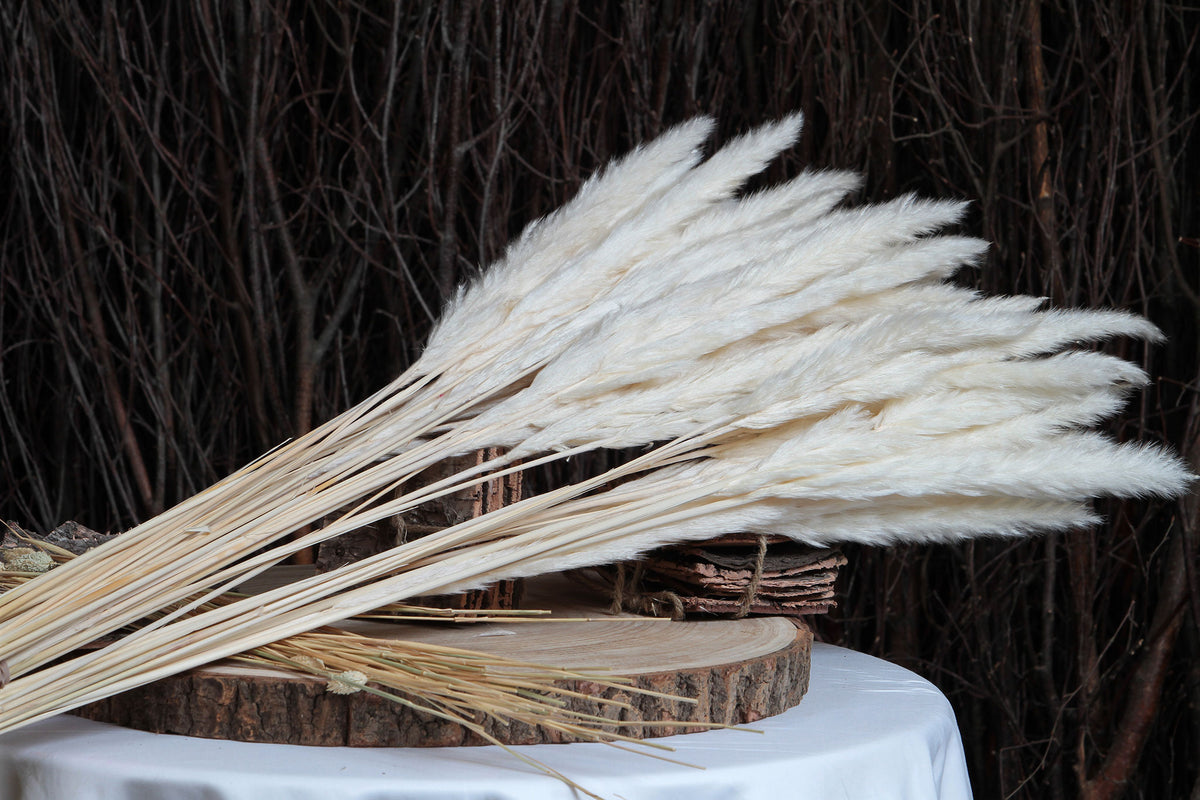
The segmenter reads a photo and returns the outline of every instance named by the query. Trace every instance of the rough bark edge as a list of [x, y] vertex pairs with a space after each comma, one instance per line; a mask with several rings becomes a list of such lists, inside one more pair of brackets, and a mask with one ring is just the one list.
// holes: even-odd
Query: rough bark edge
[[[168, 678], [72, 711], [79, 716], [145, 731], [250, 742], [329, 746], [382, 747], [459, 746], [488, 743], [463, 727], [369, 694], [337, 695], [325, 692], [323, 680], [214, 673], [201, 669]], [[646, 722], [619, 728], [621, 733], [637, 738], [654, 738], [707, 729], [654, 724], [669, 721], [745, 724], [778, 714], [798, 704], [808, 689], [812, 633], [801, 626], [791, 644], [764, 656], [719, 665], [637, 675], [632, 678], [634, 687], [698, 699], [696, 704], [646, 695], [585, 681], [569, 681], [558, 684], [592, 696], [563, 698], [569, 708], [621, 721]], [[522, 723], [505, 724], [479, 715], [478, 720], [492, 736], [509, 745], [574, 742], [575, 738]], [[596, 697], [629, 703], [629, 709], [600, 705]]]

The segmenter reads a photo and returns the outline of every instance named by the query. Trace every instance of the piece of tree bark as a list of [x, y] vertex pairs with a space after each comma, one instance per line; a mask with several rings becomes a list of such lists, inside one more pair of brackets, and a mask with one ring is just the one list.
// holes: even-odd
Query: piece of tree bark
[[[318, 571], [325, 572], [385, 551], [396, 546], [517, 502], [521, 497], [522, 477], [519, 471], [428, 502], [405, 513], [324, 542], [319, 546], [316, 561]], [[521, 581], [502, 581], [490, 586], [454, 595], [413, 598], [413, 604], [459, 609], [514, 608], [520, 602]], [[404, 491], [410, 491], [454, 475], [496, 456], [498, 451], [489, 449], [439, 462], [405, 485]]]

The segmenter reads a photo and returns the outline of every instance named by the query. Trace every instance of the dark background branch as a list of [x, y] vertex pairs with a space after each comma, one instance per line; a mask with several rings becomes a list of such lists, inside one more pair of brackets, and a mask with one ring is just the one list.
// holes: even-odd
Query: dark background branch
[[[1181, 4], [1026, 0], [1022, 3], [891, 0], [627, 3], [542, 0], [373, 3], [297, 0], [170, 3], [27, 0], [0, 5], [0, 155], [6, 180], [0, 210], [0, 517], [47, 528], [69, 518], [116, 531], [172, 504], [374, 390], [415, 358], [438, 306], [475, 265], [492, 259], [523, 225], [562, 203], [594, 168], [638, 142], [700, 112], [715, 115], [725, 136], [798, 108], [807, 114], [805, 137], [773, 177], [810, 167], [854, 168], [866, 174], [865, 200], [907, 191], [974, 201], [965, 228], [994, 242], [985, 268], [961, 278], [990, 292], [1041, 294], [1064, 306], [1117, 306], [1147, 314], [1170, 334], [1165, 348], [1114, 350], [1146, 365], [1155, 381], [1112, 429], [1122, 438], [1173, 443], [1196, 461], [1200, 239], [1198, 110], [1191, 77], [1200, 69], [1200, 18]], [[1104, 504], [1105, 526], [1052, 539], [851, 552], [840, 609], [820, 624], [823, 637], [903, 663], [935, 681], [956, 705], [978, 797], [1200, 797], [1200, 636], [1196, 615], [1197, 502]]]

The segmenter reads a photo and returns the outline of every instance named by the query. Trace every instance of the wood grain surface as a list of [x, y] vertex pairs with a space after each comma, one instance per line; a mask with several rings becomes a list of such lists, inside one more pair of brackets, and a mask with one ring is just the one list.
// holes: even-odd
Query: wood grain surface
[[[640, 738], [664, 736], [700, 729], [672, 727], [664, 722], [682, 720], [739, 725], [781, 712], [799, 703], [808, 685], [811, 632], [787, 619], [774, 617], [680, 622], [606, 613], [600, 600], [581, 591], [578, 583], [557, 577], [532, 583], [525, 606], [553, 610], [556, 620], [489, 623], [403, 623], [348, 621], [342, 626], [370, 635], [463, 647], [549, 666], [595, 670], [628, 677], [637, 688], [697, 699], [696, 704], [642, 694], [587, 681], [568, 681], [558, 684], [594, 696], [567, 698], [569, 708], [641, 724], [622, 726], [622, 733]], [[365, 692], [347, 695], [328, 693], [323, 680], [221, 661], [78, 709], [80, 716], [149, 731], [245, 741], [337, 746], [453, 746], [485, 743], [481, 738], [460, 726]], [[504, 725], [482, 715], [477, 718], [493, 736], [510, 745], [570, 741], [560, 734], [524, 724]], [[620, 698], [629, 708], [602, 706], [592, 697]]]

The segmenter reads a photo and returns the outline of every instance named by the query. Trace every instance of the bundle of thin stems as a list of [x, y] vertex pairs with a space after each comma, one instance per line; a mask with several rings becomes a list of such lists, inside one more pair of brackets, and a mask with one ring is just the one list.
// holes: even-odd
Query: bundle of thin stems
[[[458, 725], [540, 771], [567, 784], [588, 797], [600, 797], [543, 762], [509, 747], [478, 718], [482, 713], [506, 726], [519, 722], [559, 734], [568, 740], [590, 741], [619, 746], [626, 744], [653, 750], [671, 750], [668, 746], [621, 733], [621, 729], [643, 723], [617, 718], [630, 705], [622, 700], [568, 688], [571, 683], [584, 682], [599, 689], [614, 688], [625, 694], [650, 695], [690, 704], [694, 699], [665, 694], [633, 685], [631, 680], [605, 672], [550, 667], [461, 648], [368, 636], [333, 627], [303, 633], [233, 656], [234, 661], [325, 679], [327, 691], [339, 694], [363, 692]], [[464, 618], [529, 619], [529, 613], [514, 611], [467, 612], [429, 607], [400, 605], [388, 608], [391, 619], [423, 620]], [[0, 570], [0, 592], [10, 590], [44, 573]], [[613, 712], [611, 716], [574, 711], [563, 698], [586, 697], [598, 708]], [[68, 563], [75, 554], [45, 542], [31, 541], [34, 546], [50, 553], [57, 564]], [[700, 728], [727, 727], [718, 723], [662, 720], [653, 722], [658, 727]], [[199, 610], [234, 601], [236, 596], [224, 595]]]
[[[1123, 312], [1045, 310], [1035, 297], [984, 297], [947, 281], [961, 267], [978, 261], [986, 246], [975, 238], [934, 233], [960, 220], [964, 204], [906, 198], [875, 206], [843, 206], [858, 181], [843, 172], [807, 172], [780, 186], [746, 195], [741, 187], [799, 134], [795, 117], [757, 130], [702, 158], [710, 120], [687, 123], [629, 155], [588, 182], [571, 203], [527, 229], [502, 258], [453, 300], [415, 367], [358, 406], [103, 547], [0, 598], [0, 654], [15, 680], [0, 690], [0, 730], [408, 597], [463, 590], [495, 580], [625, 559], [656, 546], [730, 530], [781, 533], [814, 545], [946, 540], [981, 534], [1007, 535], [1092, 524], [1092, 497], [1180, 494], [1192, 477], [1179, 461], [1160, 448], [1115, 442], [1090, 428], [1117, 412], [1127, 392], [1147, 379], [1137, 366], [1078, 346], [1116, 336], [1160, 339], [1150, 322]], [[507, 471], [598, 448], [648, 448], [647, 452], [605, 474], [525, 500], [307, 581], [199, 613], [198, 606], [298, 550]], [[503, 455], [425, 488], [404, 489], [413, 476], [440, 459], [485, 448], [503, 448]], [[46, 667], [85, 642], [165, 609], [175, 609], [103, 649]], [[333, 521], [290, 541], [285, 537], [333, 514]]]
[[[643, 754], [653, 755], [652, 751], [672, 750], [669, 746], [621, 733], [621, 729], [643, 723], [571, 710], [558, 698], [585, 697], [598, 706], [618, 713], [630, 706], [625, 702], [563, 687], [562, 683], [584, 680], [595, 687], [618, 687], [627, 693], [652, 695], [686, 703], [695, 701], [642, 689], [612, 676], [544, 667], [473, 651], [427, 644], [359, 637], [340, 629], [326, 629], [296, 636], [237, 657], [247, 663], [308, 673], [328, 679], [331, 692], [365, 692], [457, 724], [522, 761], [595, 799], [600, 797], [539, 760], [507, 746], [476, 719], [481, 712], [508, 725], [515, 721], [556, 733], [570, 740], [591, 741], [617, 746], [636, 745]], [[691, 729], [729, 726], [702, 722], [654, 720], [655, 727]]]
[[[480, 711], [506, 724], [518, 722], [547, 729], [575, 739], [603, 742], [642, 743], [637, 739], [619, 732], [620, 728], [644, 724], [638, 720], [624, 720], [572, 710], [556, 698], [585, 697], [602, 707], [619, 710], [631, 707], [622, 700], [581, 693], [564, 685], [578, 681], [635, 694], [651, 695], [689, 704], [695, 700], [634, 687], [629, 680], [601, 672], [549, 667], [461, 648], [356, 635], [345, 630], [330, 628], [302, 634], [234, 657], [243, 662], [315, 675], [327, 679], [329, 690], [341, 694], [363, 691], [461, 725], [488, 742], [500, 743], [476, 718]], [[666, 721], [662, 726], [697, 727], [708, 723]], [[648, 748], [669, 749], [653, 743], [645, 743]]]
[[[332, 626], [303, 633], [234, 656], [235, 661], [319, 677], [327, 681], [327, 690], [339, 694], [367, 692], [407, 707], [460, 725], [486, 741], [502, 744], [477, 718], [481, 712], [507, 725], [517, 722], [546, 729], [576, 740], [634, 743], [653, 748], [670, 749], [622, 734], [620, 728], [642, 723], [572, 710], [560, 698], [586, 696], [568, 686], [570, 682], [585, 682], [599, 688], [619, 689], [625, 693], [657, 696], [688, 704], [694, 700], [636, 687], [629, 679], [602, 671], [551, 667], [462, 648], [363, 635]], [[477, 613], [418, 606], [389, 607], [390, 619], [451, 620], [464, 617], [487, 621], [529, 620], [530, 612], [495, 610]], [[0, 591], [8, 591], [37, 577], [39, 573], [0, 570]], [[75, 554], [48, 543], [33, 540], [29, 543], [49, 554], [58, 565], [71, 562]], [[622, 700], [593, 695], [585, 695], [599, 707], [619, 712], [630, 705]], [[198, 612], [237, 601], [238, 596], [230, 593], [203, 605]], [[697, 722], [678, 722], [679, 727], [697, 727]], [[538, 762], [523, 759], [544, 770], [553, 772]], [[671, 720], [654, 723], [671, 726]]]

